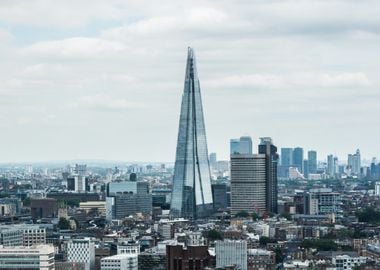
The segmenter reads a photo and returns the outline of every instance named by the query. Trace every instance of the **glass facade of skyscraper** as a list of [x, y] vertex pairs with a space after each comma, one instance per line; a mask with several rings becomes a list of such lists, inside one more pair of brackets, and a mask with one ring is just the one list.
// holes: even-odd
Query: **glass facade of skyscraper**
[[176, 155], [171, 204], [171, 215], [193, 219], [206, 216], [213, 210], [213, 204], [211, 186], [211, 179], [209, 163], [204, 120], [200, 89], [200, 85], [197, 73], [194, 51], [189, 47], [188, 53], [184, 89], [182, 99]]

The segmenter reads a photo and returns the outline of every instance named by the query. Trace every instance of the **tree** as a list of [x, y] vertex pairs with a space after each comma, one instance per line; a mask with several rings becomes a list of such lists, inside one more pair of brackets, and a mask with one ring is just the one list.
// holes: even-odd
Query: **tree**
[[260, 219], [260, 216], [255, 212], [253, 212], [251, 216], [252, 216], [253, 221], [255, 221]]
[[315, 248], [322, 251], [335, 251], [338, 249], [338, 245], [332, 240], [328, 239], [306, 239], [302, 241], [300, 246], [304, 248]]
[[241, 211], [239, 212], [234, 216], [237, 217], [243, 217], [244, 218], [249, 217], [249, 213], [245, 211]]
[[220, 231], [213, 229], [207, 232], [207, 238], [212, 241], [219, 240], [223, 240], [223, 237]]
[[276, 240], [270, 238], [265, 236], [261, 236], [259, 240], [260, 245], [262, 246], [266, 246], [268, 242], [269, 243], [276, 243]]
[[65, 218], [61, 217], [59, 220], [58, 224], [58, 228], [61, 230], [66, 230], [71, 228], [70, 223], [70, 221]]

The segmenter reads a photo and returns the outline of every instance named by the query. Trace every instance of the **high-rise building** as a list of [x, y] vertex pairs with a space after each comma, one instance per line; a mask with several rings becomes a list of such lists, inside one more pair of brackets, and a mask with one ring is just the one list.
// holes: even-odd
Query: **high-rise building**
[[251, 137], [247, 136], [243, 136], [238, 139], [231, 139], [230, 142], [230, 153], [231, 155], [236, 154], [252, 154], [252, 141]]
[[194, 219], [203, 217], [207, 217], [213, 208], [211, 185], [211, 179], [209, 163], [204, 118], [201, 98], [200, 85], [197, 72], [194, 52], [192, 48], [188, 48], [188, 53], [184, 89], [182, 100], [176, 154], [176, 158], [174, 171], [172, 197], [171, 202], [171, 215], [176, 216]]
[[361, 163], [361, 158], [360, 151], [358, 148], [355, 154], [349, 154], [348, 157], [348, 165], [351, 169], [351, 173], [355, 175], [360, 175]]
[[314, 174], [317, 172], [317, 152], [313, 150], [309, 150], [311, 151], [308, 151], [308, 161], [309, 173]]
[[252, 141], [251, 137], [247, 136], [243, 136], [241, 137], [240, 138], [239, 146], [240, 150], [240, 154], [252, 154]]
[[267, 173], [266, 163], [267, 164], [266, 154], [254, 154], [248, 155], [236, 154], [231, 156], [231, 214], [234, 215], [242, 211], [250, 213], [256, 212], [257, 213], [265, 213], [267, 209], [266, 195], [267, 185], [266, 177]]
[[258, 149], [259, 154], [265, 154], [266, 158], [266, 207], [268, 212], [273, 213], [277, 213], [277, 196], [278, 192], [277, 187], [277, 183], [278, 181], [277, 176], [278, 160], [277, 147], [273, 145], [272, 139], [268, 137], [261, 138], [261, 139]]
[[226, 240], [222, 241], [216, 241], [215, 249], [216, 261], [216, 268], [222, 268], [230, 266], [235, 266], [234, 270], [235, 269], [247, 270], [247, 242], [244, 240]]
[[240, 152], [240, 139], [230, 139], [230, 155], [237, 154], [241, 153]]
[[309, 160], [305, 159], [303, 162], [303, 166], [304, 170], [303, 174], [305, 178], [308, 178], [309, 174]]
[[328, 155], [327, 160], [327, 173], [330, 177], [334, 177], [338, 174], [339, 170], [338, 158], [333, 156], [334, 155]]
[[293, 166], [297, 168], [302, 174], [303, 172], [303, 161], [304, 159], [303, 148], [299, 147], [295, 147], [293, 151]]
[[292, 166], [293, 162], [293, 149], [291, 148], [281, 148], [281, 164], [282, 166], [286, 166], [288, 167]]

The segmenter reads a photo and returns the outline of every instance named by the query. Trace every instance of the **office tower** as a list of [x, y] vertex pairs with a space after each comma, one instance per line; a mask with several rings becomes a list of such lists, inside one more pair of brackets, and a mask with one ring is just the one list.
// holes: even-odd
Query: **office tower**
[[238, 139], [231, 139], [230, 142], [230, 154], [252, 154], [252, 141], [251, 137], [247, 136], [243, 136]]
[[311, 151], [308, 151], [308, 159], [309, 173], [314, 174], [317, 172], [317, 152], [313, 150], [309, 150]]
[[86, 267], [86, 269], [90, 270], [94, 270], [95, 268], [95, 246], [94, 242], [90, 239], [85, 238], [83, 239], [72, 239], [68, 241], [67, 246], [67, 259], [69, 262], [80, 263], [85, 263]]
[[306, 160], [306, 158], [303, 162], [303, 166], [304, 170], [303, 174], [306, 179], [309, 177], [309, 160]]
[[204, 118], [201, 98], [200, 85], [197, 72], [194, 52], [192, 48], [188, 48], [188, 53], [184, 89], [182, 99], [176, 155], [173, 182], [171, 205], [171, 215], [193, 219], [207, 217], [212, 212], [213, 206], [211, 186], [211, 179], [209, 163]]
[[212, 184], [212, 192], [213, 196], [214, 208], [216, 210], [224, 210], [226, 209], [228, 205], [227, 196], [227, 185], [224, 183], [218, 183], [216, 184]]
[[216, 153], [211, 153], [210, 156], [209, 160], [210, 158], [210, 166], [213, 168], [215, 168], [216, 162]]
[[250, 213], [256, 212], [257, 213], [263, 213], [267, 211], [266, 195], [267, 183], [266, 179], [267, 172], [266, 167], [267, 161], [266, 154], [257, 154], [245, 155], [237, 154], [235, 155], [231, 155], [231, 214], [234, 215], [242, 211]]
[[54, 260], [54, 256], [55, 250], [52, 245], [35, 245], [37, 246], [27, 247], [20, 246], [14, 247], [4, 247], [0, 248], [0, 269], [17, 269], [40, 270], [51, 270], [55, 269]]
[[101, 265], [100, 269], [103, 270], [137, 270], [138, 268], [138, 254], [117, 254], [119, 255], [115, 255], [107, 257], [102, 258], [100, 264]]
[[239, 154], [240, 152], [240, 139], [230, 139], [230, 155], [235, 154]]
[[222, 268], [235, 265], [236, 269], [247, 270], [247, 242], [244, 240], [226, 240], [222, 241], [216, 241], [215, 249], [216, 261], [216, 268]]
[[356, 175], [360, 175], [361, 163], [361, 158], [360, 151], [358, 148], [355, 154], [349, 154], [348, 157], [348, 165], [351, 169], [352, 174]]
[[291, 148], [281, 148], [281, 166], [285, 166], [289, 167], [293, 165], [293, 149]]
[[272, 139], [268, 137], [260, 138], [260, 143], [258, 149], [259, 154], [265, 154], [266, 158], [266, 205], [267, 212], [272, 213], [277, 213], [277, 194], [278, 196], [277, 183], [278, 181], [277, 176], [278, 160], [277, 147], [273, 145]]
[[303, 148], [299, 147], [295, 147], [293, 151], [293, 166], [297, 168], [302, 174], [303, 172], [303, 163], [304, 157], [303, 152]]
[[247, 136], [243, 136], [241, 137], [240, 138], [239, 146], [240, 150], [240, 154], [252, 154], [252, 141], [251, 137]]
[[328, 155], [327, 160], [327, 174], [331, 177], [335, 176], [335, 170], [334, 172], [335, 167], [334, 160], [334, 156], [332, 155]]

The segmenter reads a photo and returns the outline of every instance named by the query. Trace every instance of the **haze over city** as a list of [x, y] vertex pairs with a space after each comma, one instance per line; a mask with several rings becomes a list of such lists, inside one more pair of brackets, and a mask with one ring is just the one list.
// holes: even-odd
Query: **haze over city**
[[301, 147], [317, 150], [321, 160], [331, 153], [344, 160], [359, 147], [364, 158], [379, 157], [380, 147], [377, 143], [380, 133], [378, 122], [380, 94], [379, 89], [379, 6], [375, 1], [152, 1], [3, 1], [0, 5], [0, 162], [28, 162], [58, 160], [91, 159], [130, 161], [159, 161], [174, 162], [180, 105], [185, 71], [186, 48], [191, 45], [196, 51], [201, 86], [209, 152], [217, 152], [219, 159], [228, 159], [230, 138], [249, 135], [258, 143], [258, 137], [271, 136], [278, 147]]

